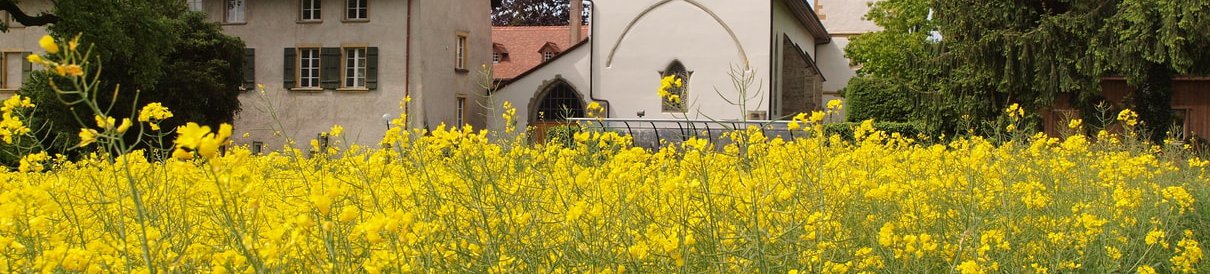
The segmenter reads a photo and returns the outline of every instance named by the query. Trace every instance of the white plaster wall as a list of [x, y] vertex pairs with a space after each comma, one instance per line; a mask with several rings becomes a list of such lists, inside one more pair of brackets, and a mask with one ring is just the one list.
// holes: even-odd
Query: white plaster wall
[[510, 102], [516, 110], [515, 125], [517, 130], [522, 130], [530, 124], [528, 119], [531, 112], [531, 104], [547, 84], [560, 79], [566, 82], [579, 93], [585, 107], [591, 102], [588, 92], [591, 83], [588, 78], [591, 58], [590, 46], [582, 46], [566, 53], [537, 69], [496, 91], [490, 99], [489, 108], [493, 108], [492, 114], [488, 116], [488, 128], [494, 131], [503, 131], [506, 126], [503, 116], [503, 102]]
[[[661, 72], [674, 60], [680, 60], [692, 74], [687, 97], [691, 118], [737, 119], [744, 115], [738, 106], [729, 104], [715, 92], [715, 88], [733, 99], [738, 96], [728, 73], [736, 66], [742, 67], [746, 60], [755, 79], [750, 92], [761, 92], [760, 98], [766, 98], [769, 91], [770, 45], [770, 1], [696, 0], [729, 26], [740, 42], [747, 60], [740, 53], [733, 39], [711, 15], [683, 0], [672, 1], [651, 11], [637, 21], [624, 40], [622, 35], [627, 25], [645, 10], [662, 1], [654, 0], [594, 1], [594, 76], [593, 83], [597, 98], [610, 101], [609, 117], [618, 118], [635, 118], [638, 111], [645, 111], [645, 118], [672, 118], [681, 116], [661, 112], [661, 101], [657, 94]], [[749, 110], [768, 110], [767, 99], [748, 103]], [[615, 54], [610, 61], [611, 51]]]
[[848, 64], [850, 60], [845, 56], [844, 49], [849, 44], [849, 37], [843, 36], [832, 36], [832, 43], [820, 45], [817, 48], [818, 55], [816, 59], [817, 64], [824, 73], [828, 80], [823, 83], [824, 95], [835, 94], [846, 86], [849, 79], [856, 75], [856, 70]]

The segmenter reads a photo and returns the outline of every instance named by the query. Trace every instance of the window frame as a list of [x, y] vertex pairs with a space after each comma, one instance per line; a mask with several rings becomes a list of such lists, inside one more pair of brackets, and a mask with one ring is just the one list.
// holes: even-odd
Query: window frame
[[[295, 85], [292, 89], [299, 90], [322, 90], [322, 55], [320, 47], [295, 47], [296, 54], [295, 63]], [[304, 72], [303, 62], [304, 58], [303, 53], [305, 51], [313, 51], [313, 58], [315, 62], [314, 73], [315, 74], [307, 78], [313, 78], [313, 86], [304, 86], [303, 81], [303, 70]]]
[[[346, 22], [365, 22], [370, 20], [369, 0], [345, 0], [344, 6], [342, 10], [343, 11], [342, 20]], [[349, 17], [349, 13], [351, 9], [356, 9], [360, 11], [364, 9], [364, 18], [353, 18]], [[355, 7], [351, 7], [349, 3], [363, 3], [363, 6]]]
[[[368, 55], [369, 51], [369, 46], [341, 46], [341, 77], [340, 90], [369, 90], [368, 85], [368, 63], [369, 59]], [[357, 67], [350, 67], [349, 65], [350, 51], [356, 51], [360, 49], [360, 55], [361, 85], [357, 87], [357, 77], [354, 75], [353, 81], [354, 85], [348, 85], [350, 79], [348, 74], [352, 68], [356, 72]], [[356, 57], [354, 57], [355, 65], [358, 64]]]
[[[248, 16], [247, 1], [249, 0], [224, 0], [224, 9], [223, 23], [231, 25], [238, 24], [246, 24]], [[238, 6], [240, 16], [239, 21], [235, 21], [231, 20], [232, 12]], [[236, 7], [231, 5], [235, 2], [241, 3]]]
[[470, 56], [468, 50], [469, 37], [469, 33], [465, 32], [456, 32], [455, 55], [455, 70], [459, 72], [466, 72], [469, 61]]
[[186, 4], [189, 10], [191, 11], [200, 12], [204, 12], [205, 8], [204, 0], [186, 0]]
[[[322, 0], [299, 0], [299, 13], [298, 22], [303, 23], [318, 23], [323, 21], [322, 10]], [[314, 18], [307, 18], [308, 11], [312, 11]], [[314, 3], [309, 10], [306, 3]]]
[[503, 61], [503, 59], [502, 54], [497, 52], [498, 53], [493, 53], [493, 64], [498, 64]]
[[8, 88], [8, 55], [11, 53], [4, 51], [0, 51], [0, 91], [8, 91], [13, 90]]
[[456, 119], [457, 123], [456, 126], [460, 128], [466, 126], [466, 109], [467, 97], [463, 95], [458, 95], [456, 98], [456, 115], [457, 115]]
[[558, 55], [559, 54], [555, 52], [550, 50], [542, 52], [543, 61], [541, 62], [548, 62]]

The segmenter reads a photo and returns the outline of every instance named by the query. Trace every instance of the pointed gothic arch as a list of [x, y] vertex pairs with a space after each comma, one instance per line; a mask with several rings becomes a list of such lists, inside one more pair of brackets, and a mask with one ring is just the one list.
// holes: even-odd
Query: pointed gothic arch
[[606, 59], [606, 67], [611, 67], [615, 56], [622, 43], [639, 21], [648, 15], [653, 11], [675, 1], [682, 1], [694, 7], [698, 10], [710, 16], [719, 26], [723, 28], [737, 48], [738, 54], [746, 66], [750, 61], [744, 48], [738, 37], [729, 25], [723, 21], [721, 17], [709, 8], [695, 0], [662, 0], [652, 5], [641, 12], [629, 22], [621, 34], [613, 44]]
[[556, 78], [543, 84], [531, 101], [529, 119], [531, 123], [552, 122], [559, 122], [564, 121], [568, 118], [580, 118], [585, 117], [585, 110], [583, 100], [580, 94], [572, 85], [562, 78], [557, 76]]

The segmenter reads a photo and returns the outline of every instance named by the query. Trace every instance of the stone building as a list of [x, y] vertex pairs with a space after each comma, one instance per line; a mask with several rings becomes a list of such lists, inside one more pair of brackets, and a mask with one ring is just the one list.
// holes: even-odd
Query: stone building
[[[248, 138], [237, 138], [237, 143], [255, 143], [274, 148], [284, 144], [284, 135], [303, 145], [335, 124], [343, 125], [348, 142], [367, 145], [376, 145], [387, 128], [389, 119], [399, 117], [401, 103], [406, 96], [413, 98], [408, 108], [410, 127], [434, 128], [441, 124], [458, 125], [469, 124], [481, 129], [486, 123], [483, 109], [486, 90], [481, 80], [481, 68], [491, 63], [491, 35], [490, 16], [493, 0], [453, 0], [431, 1], [401, 0], [185, 0], [190, 9], [206, 13], [210, 19], [221, 24], [225, 33], [241, 38], [246, 43], [249, 60], [246, 70], [247, 82], [264, 84], [266, 92], [262, 99], [249, 85], [240, 97], [243, 109], [234, 123], [237, 137], [248, 132]], [[0, 34], [0, 49], [4, 54], [4, 80], [0, 91], [10, 93], [20, 86], [21, 73], [30, 67], [20, 63], [24, 54], [40, 50], [36, 42], [45, 32], [45, 27], [17, 27]], [[27, 12], [47, 10], [50, 2], [29, 0], [20, 2]], [[272, 116], [265, 107], [270, 104], [277, 112]], [[284, 132], [274, 134], [279, 122]]]

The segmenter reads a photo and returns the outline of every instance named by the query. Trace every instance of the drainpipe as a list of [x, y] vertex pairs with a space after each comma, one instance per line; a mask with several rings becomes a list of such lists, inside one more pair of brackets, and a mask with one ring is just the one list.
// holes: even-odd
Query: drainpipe
[[[412, 61], [411, 57], [412, 49], [412, 26], [413, 2], [418, 0], [408, 0], [406, 17], [405, 42], [405, 76], [404, 78], [405, 98], [409, 97], [411, 86], [410, 77], [412, 73], [411, 66]], [[403, 125], [405, 128], [410, 127], [409, 121], [411, 117], [410, 112], [411, 106], [405, 103], [403, 113], [408, 115], [404, 117]]]
[[[603, 103], [605, 110], [611, 110], [611, 105], [609, 101], [597, 98], [594, 93], [596, 85], [595, 77], [597, 70], [597, 57], [595, 47], [595, 40], [592, 36], [596, 34], [595, 14], [597, 10], [595, 6], [590, 10], [589, 25], [589, 32], [588, 39], [590, 54], [589, 53], [590, 63], [590, 68], [588, 77], [589, 79], [589, 97], [591, 101]], [[610, 113], [606, 112], [604, 116], [608, 117]], [[583, 1], [581, 0], [576, 0], [576, 2]]]

